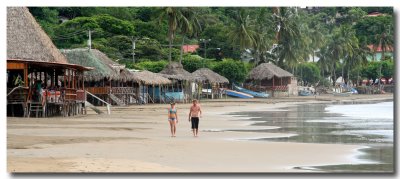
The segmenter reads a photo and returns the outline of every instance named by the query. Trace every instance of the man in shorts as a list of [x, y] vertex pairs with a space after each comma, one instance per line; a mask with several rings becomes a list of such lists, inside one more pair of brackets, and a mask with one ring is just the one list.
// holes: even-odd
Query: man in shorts
[[196, 99], [194, 99], [193, 102], [193, 104], [190, 109], [189, 118], [189, 122], [191, 122], [191, 126], [193, 133], [194, 137], [196, 137], [198, 136], [198, 132], [199, 118], [201, 117], [202, 113], [201, 108]]

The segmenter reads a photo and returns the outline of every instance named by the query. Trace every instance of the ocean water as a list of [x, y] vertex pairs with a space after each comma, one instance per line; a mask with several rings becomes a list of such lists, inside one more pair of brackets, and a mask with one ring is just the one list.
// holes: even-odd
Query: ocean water
[[374, 173], [389, 173], [394, 171], [393, 166], [394, 160], [393, 143], [394, 129], [393, 101], [369, 102], [355, 102], [322, 104], [312, 104], [300, 105], [284, 108], [277, 111], [265, 111], [242, 113], [239, 114], [253, 117], [249, 120], [258, 121], [252, 125], [271, 126], [279, 127], [274, 129], [258, 130], [256, 132], [272, 132], [293, 134], [291, 137], [275, 138], [261, 138], [255, 140], [287, 142], [316, 143], [355, 144], [366, 147], [359, 150], [364, 154], [357, 156], [358, 161], [365, 161], [365, 163], [353, 165], [312, 166], [299, 166], [298, 169], [309, 170], [313, 170], [337, 173], [359, 173], [363, 172]]

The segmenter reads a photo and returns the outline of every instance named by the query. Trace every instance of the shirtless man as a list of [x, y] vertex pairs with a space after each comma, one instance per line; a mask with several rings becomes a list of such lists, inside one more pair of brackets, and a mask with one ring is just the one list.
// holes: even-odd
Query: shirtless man
[[189, 122], [191, 122], [192, 129], [194, 137], [197, 137], [198, 135], [198, 129], [199, 121], [199, 117], [201, 117], [202, 113], [200, 105], [198, 104], [196, 99], [194, 99], [193, 102], [193, 104], [190, 109], [189, 118]]

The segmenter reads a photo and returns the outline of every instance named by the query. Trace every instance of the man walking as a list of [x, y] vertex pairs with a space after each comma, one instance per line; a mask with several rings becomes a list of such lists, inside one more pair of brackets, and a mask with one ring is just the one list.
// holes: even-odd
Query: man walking
[[190, 109], [189, 118], [189, 122], [191, 122], [191, 125], [194, 137], [197, 137], [198, 135], [198, 129], [199, 121], [199, 117], [201, 117], [202, 113], [201, 108], [196, 99], [194, 99], [192, 103], [194, 103], [193, 104]]

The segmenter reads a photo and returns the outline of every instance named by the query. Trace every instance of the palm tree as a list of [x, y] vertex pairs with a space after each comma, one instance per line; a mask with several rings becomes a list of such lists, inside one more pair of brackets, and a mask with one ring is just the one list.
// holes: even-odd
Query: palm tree
[[381, 33], [375, 35], [375, 40], [374, 38], [375, 44], [374, 42], [375, 49], [374, 47], [375, 52], [380, 46], [382, 52], [381, 61], [383, 61], [385, 52], [387, 49], [392, 48], [393, 44], [393, 33], [392, 35], [393, 30], [391, 25], [386, 25], [382, 24], [380, 27], [379, 25]]
[[362, 43], [358, 48], [354, 49], [354, 53], [353, 56], [348, 59], [345, 60], [347, 68], [347, 80], [350, 81], [350, 69], [354, 69], [357, 70], [357, 80], [356, 84], [359, 84], [359, 80], [360, 74], [359, 76], [360, 70], [359, 66], [360, 67], [366, 65], [368, 62], [368, 56], [371, 55], [371, 52], [366, 43]]
[[324, 35], [323, 35], [321, 26], [319, 25], [321, 24], [317, 24], [317, 25], [311, 28], [310, 27], [309, 36], [311, 40], [311, 47], [310, 47], [312, 51], [312, 59], [314, 63], [315, 61], [315, 52], [321, 48], [324, 45], [325, 41]]
[[239, 44], [240, 50], [244, 50], [247, 48], [251, 47], [255, 42], [254, 37], [256, 33], [253, 29], [253, 26], [251, 22], [250, 16], [246, 13], [245, 9], [241, 8], [241, 9], [237, 11], [236, 18], [231, 28], [232, 30], [228, 33], [228, 37], [232, 43]]
[[274, 8], [273, 18], [276, 25], [276, 32], [275, 39], [278, 47], [274, 50], [278, 57], [278, 62], [279, 66], [284, 66], [285, 64], [293, 69], [292, 72], [294, 71], [294, 67], [298, 64], [298, 62], [303, 60], [304, 54], [304, 47], [307, 46], [305, 36], [301, 32], [301, 28], [298, 22], [299, 18], [294, 8]]
[[273, 23], [270, 17], [272, 14], [266, 8], [262, 8], [258, 10], [256, 15], [254, 29], [258, 33], [254, 34], [254, 41], [252, 45], [252, 49], [251, 50], [253, 54], [254, 62], [257, 65], [261, 63], [265, 63], [269, 61], [268, 56], [269, 51], [272, 46], [273, 36], [273, 32], [274, 30], [269, 24]]
[[[184, 22], [183, 23], [179, 23], [179, 30], [182, 35], [182, 42], [181, 47], [183, 47], [185, 39], [186, 36], [193, 37], [197, 37], [202, 30], [201, 24], [200, 22], [201, 20], [195, 8], [191, 7], [186, 7], [182, 8], [182, 13], [185, 18], [181, 18]], [[182, 64], [182, 59], [183, 49], [181, 48], [180, 64], [181, 62]]]
[[172, 59], [171, 54], [172, 56], [172, 44], [175, 37], [176, 32], [180, 29], [185, 32], [191, 32], [196, 25], [191, 25], [191, 20], [195, 19], [195, 18], [191, 16], [191, 12], [192, 8], [174, 7], [165, 7], [160, 9], [159, 18], [159, 23], [161, 23], [165, 18], [167, 19], [168, 27], [169, 52], [169, 61], [170, 63]]
[[326, 78], [325, 76], [325, 72], [330, 73], [331, 71], [330, 69], [331, 65], [329, 65], [331, 60], [330, 57], [331, 57], [328, 51], [328, 48], [324, 47], [325, 48], [321, 48], [316, 54], [319, 58], [317, 64], [320, 68], [321, 74], [324, 79]]
[[[334, 86], [337, 78], [336, 73], [336, 68], [341, 59], [343, 60], [347, 58], [348, 59], [353, 57], [355, 47], [356, 48], [358, 48], [358, 41], [356, 37], [355, 38], [355, 34], [354, 30], [352, 30], [350, 26], [343, 25], [341, 27], [333, 29], [333, 33], [332, 37], [324, 48], [325, 53], [323, 55], [328, 56], [325, 58], [329, 59], [331, 77], [333, 81]], [[343, 68], [342, 70], [342, 78], [343, 76]]]

